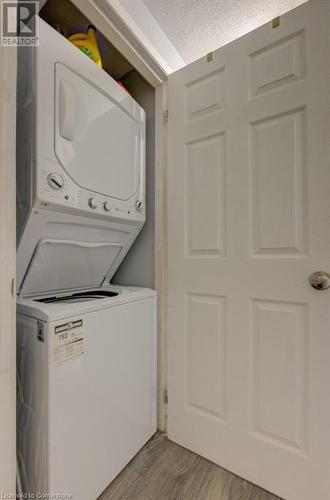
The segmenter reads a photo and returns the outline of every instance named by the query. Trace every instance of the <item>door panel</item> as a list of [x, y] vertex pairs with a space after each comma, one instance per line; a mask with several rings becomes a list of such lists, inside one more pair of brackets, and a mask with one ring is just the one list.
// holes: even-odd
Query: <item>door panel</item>
[[305, 149], [306, 139], [306, 112], [305, 108], [295, 109], [279, 115], [268, 117], [257, 122], [249, 123], [251, 160], [250, 164], [251, 172], [251, 193], [252, 204], [251, 231], [253, 256], [264, 255], [276, 256], [281, 255], [304, 256], [306, 251], [306, 180], [305, 163], [306, 153]]
[[[186, 144], [185, 183], [187, 191], [186, 196], [187, 231], [186, 242], [186, 250], [187, 256], [208, 255], [224, 255], [225, 251], [224, 219], [225, 169], [225, 137], [223, 133], [209, 137]], [[208, 223], [204, 224], [207, 219]]]
[[330, 66], [326, 64], [330, 51], [330, 4], [322, 0], [311, 1], [281, 17], [279, 27], [274, 29], [270, 23], [215, 52], [211, 63], [204, 58], [169, 76], [168, 173], [168, 382], [169, 386], [168, 431], [171, 439], [289, 500], [329, 499], [330, 436], [327, 431], [330, 418], [330, 400], [328, 392], [330, 341], [330, 289], [320, 292], [309, 286], [308, 275], [319, 269], [330, 272], [330, 139]]
[[185, 390], [186, 404], [192, 413], [202, 414], [218, 419], [222, 424], [226, 419], [225, 369], [224, 333], [226, 305], [224, 297], [208, 295], [186, 294], [186, 321], [189, 326], [187, 332], [185, 350], [187, 354], [186, 370], [185, 377], [187, 386]]
[[306, 341], [307, 311], [306, 304], [270, 301], [252, 300], [250, 314], [252, 323], [251, 334], [251, 430], [255, 437], [297, 453], [306, 454], [306, 373]]

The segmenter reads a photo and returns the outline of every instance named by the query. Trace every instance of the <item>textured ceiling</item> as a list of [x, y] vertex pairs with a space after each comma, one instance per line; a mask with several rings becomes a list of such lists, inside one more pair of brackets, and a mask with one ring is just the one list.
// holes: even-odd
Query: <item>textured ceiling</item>
[[307, 0], [143, 0], [162, 30], [187, 64], [211, 51], [224, 45], [269, 21], [273, 18], [290, 10], [305, 2]]

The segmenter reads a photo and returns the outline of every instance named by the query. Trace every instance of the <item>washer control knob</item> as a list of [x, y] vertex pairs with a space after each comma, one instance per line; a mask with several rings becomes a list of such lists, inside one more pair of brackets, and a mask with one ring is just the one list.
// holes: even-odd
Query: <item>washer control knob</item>
[[88, 203], [89, 207], [93, 209], [96, 209], [98, 205], [97, 202], [98, 201], [94, 199], [96, 198], [91, 197], [90, 199], [89, 197]]
[[135, 204], [135, 207], [138, 212], [141, 212], [142, 211], [144, 207], [143, 206], [143, 201], [141, 200], [137, 200]]
[[104, 210], [107, 212], [109, 212], [111, 209], [111, 205], [109, 201], [104, 201], [103, 206]]
[[47, 181], [50, 187], [55, 190], [60, 190], [63, 188], [64, 184], [64, 180], [62, 176], [61, 175], [54, 172], [51, 172], [47, 177]]

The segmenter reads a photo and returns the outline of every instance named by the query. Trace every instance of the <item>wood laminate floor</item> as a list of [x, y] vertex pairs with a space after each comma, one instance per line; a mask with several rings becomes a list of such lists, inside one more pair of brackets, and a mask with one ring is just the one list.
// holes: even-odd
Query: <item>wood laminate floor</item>
[[279, 498], [242, 479], [188, 450], [168, 440], [164, 435], [156, 434], [117, 477], [98, 500], [280, 500]]

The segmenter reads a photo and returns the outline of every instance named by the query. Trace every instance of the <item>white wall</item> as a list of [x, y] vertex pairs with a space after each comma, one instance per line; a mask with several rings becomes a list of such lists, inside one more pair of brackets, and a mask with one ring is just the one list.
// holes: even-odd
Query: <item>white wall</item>
[[146, 112], [147, 121], [146, 126], [147, 131], [146, 148], [146, 222], [141, 232], [111, 282], [126, 285], [130, 285], [154, 288], [154, 235], [155, 213], [155, 90], [134, 70], [129, 73], [123, 80], [123, 82], [136, 100], [143, 108]]
[[0, 172], [0, 294], [1, 311], [0, 316], [0, 494], [15, 493], [16, 457], [16, 339], [15, 314], [15, 287], [12, 294], [13, 280], [15, 274], [16, 238], [15, 217], [15, 179], [16, 99], [16, 49], [0, 46]]

